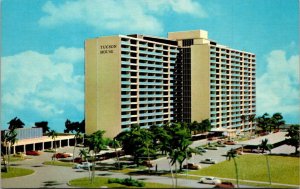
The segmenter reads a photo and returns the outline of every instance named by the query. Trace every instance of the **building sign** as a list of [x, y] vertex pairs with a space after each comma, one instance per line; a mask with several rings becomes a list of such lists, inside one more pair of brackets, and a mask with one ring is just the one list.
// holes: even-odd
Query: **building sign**
[[101, 45], [99, 46], [100, 50], [100, 54], [109, 54], [114, 53], [115, 49], [116, 49], [117, 45]]

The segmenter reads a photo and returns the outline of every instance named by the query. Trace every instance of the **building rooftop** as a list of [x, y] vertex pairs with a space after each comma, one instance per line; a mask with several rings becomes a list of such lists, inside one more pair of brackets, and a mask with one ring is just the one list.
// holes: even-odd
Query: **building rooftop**
[[[18, 140], [15, 144], [14, 146], [24, 145], [37, 143], [48, 142], [49, 142], [54, 140], [50, 137], [46, 136], [41, 136], [43, 137], [36, 138], [26, 139]], [[56, 141], [69, 139], [73, 139], [74, 137], [74, 135], [65, 135], [63, 136], [57, 136]]]

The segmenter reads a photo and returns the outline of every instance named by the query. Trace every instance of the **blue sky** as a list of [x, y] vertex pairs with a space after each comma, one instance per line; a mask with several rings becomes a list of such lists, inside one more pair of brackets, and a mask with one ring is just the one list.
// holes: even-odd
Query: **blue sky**
[[298, 0], [166, 0], [162, 1], [156, 0], [68, 0], [1, 0], [2, 21], [1, 84], [1, 127], [6, 129], [8, 121], [17, 116], [24, 122], [27, 127], [33, 126], [36, 121], [48, 121], [51, 128], [63, 132], [65, 120], [81, 121], [84, 117], [84, 39], [110, 35], [140, 33], [167, 37], [167, 32], [202, 29], [209, 31], [209, 38], [232, 48], [255, 53], [257, 57], [257, 114], [281, 112], [288, 123], [300, 123], [299, 66], [299, 23]]

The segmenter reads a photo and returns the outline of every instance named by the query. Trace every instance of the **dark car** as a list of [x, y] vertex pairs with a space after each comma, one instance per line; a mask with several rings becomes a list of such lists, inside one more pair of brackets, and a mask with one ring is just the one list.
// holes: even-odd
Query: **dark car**
[[237, 143], [234, 141], [232, 141], [228, 140], [230, 141], [225, 141], [224, 144], [229, 145], [235, 145]]
[[65, 153], [57, 153], [53, 155], [53, 157], [58, 158], [65, 158], [70, 157], [70, 155]]
[[74, 160], [75, 163], [82, 163], [83, 161], [84, 160], [80, 157], [76, 157]]
[[151, 167], [149, 168], [154, 167], [153, 163], [150, 161], [146, 160], [142, 162], [142, 166], [143, 165], [147, 167]]
[[26, 151], [26, 155], [28, 155], [37, 156], [41, 154], [39, 153], [41, 152], [32, 150], [30, 151]]
[[234, 184], [230, 182], [221, 182], [220, 184], [215, 184], [217, 185], [213, 188], [235, 188]]

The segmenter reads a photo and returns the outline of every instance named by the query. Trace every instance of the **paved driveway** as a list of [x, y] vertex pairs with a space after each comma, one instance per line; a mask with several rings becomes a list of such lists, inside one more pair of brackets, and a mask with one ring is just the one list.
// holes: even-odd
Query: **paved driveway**
[[[76, 170], [69, 167], [43, 165], [42, 162], [51, 160], [52, 153], [48, 153], [44, 152], [41, 156], [33, 157], [35, 156], [28, 156], [33, 159], [30, 159], [18, 162], [13, 162], [11, 166], [22, 167], [27, 168], [35, 170], [35, 173], [25, 176], [15, 178], [3, 179], [1, 183], [2, 188], [43, 188], [47, 187], [64, 188], [72, 188], [67, 185], [68, 181], [77, 178], [88, 177], [88, 171], [84, 170]], [[146, 181], [167, 184], [172, 184], [172, 179], [168, 177], [139, 175], [131, 177], [134, 178]], [[177, 179], [178, 186], [184, 186], [198, 188], [210, 188], [214, 186], [212, 185], [201, 184], [196, 180]], [[104, 171], [96, 171], [96, 175], [101, 176], [106, 176], [116, 178], [125, 178], [129, 176], [121, 173], [117, 173]], [[72, 152], [72, 148], [63, 148], [58, 150], [58, 152]], [[74, 153], [77, 154], [78, 152]]]

